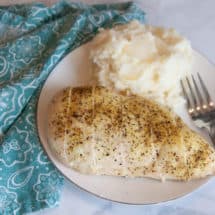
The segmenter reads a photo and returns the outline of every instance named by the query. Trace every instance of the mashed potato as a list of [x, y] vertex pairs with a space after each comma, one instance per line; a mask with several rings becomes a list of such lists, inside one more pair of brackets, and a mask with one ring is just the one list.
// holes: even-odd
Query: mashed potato
[[152, 99], [162, 104], [167, 105], [173, 108], [184, 100], [181, 95], [180, 79], [188, 73], [190, 73], [192, 64], [192, 50], [189, 41], [182, 37], [175, 30], [143, 25], [135, 20], [127, 24], [117, 26], [111, 29], [103, 30], [93, 39], [91, 46], [90, 58], [93, 63], [93, 69], [95, 72], [98, 82], [103, 86], [121, 91], [125, 91]]

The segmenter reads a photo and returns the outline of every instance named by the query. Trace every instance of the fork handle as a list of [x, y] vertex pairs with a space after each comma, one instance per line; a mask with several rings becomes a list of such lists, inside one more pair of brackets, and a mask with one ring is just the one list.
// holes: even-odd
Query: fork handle
[[212, 121], [210, 124], [209, 135], [213, 144], [214, 148], [215, 146], [215, 121]]

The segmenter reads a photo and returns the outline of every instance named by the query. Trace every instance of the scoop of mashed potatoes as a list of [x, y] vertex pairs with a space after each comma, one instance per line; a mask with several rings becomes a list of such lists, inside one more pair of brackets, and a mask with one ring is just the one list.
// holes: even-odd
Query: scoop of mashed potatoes
[[192, 65], [192, 50], [189, 41], [182, 37], [173, 29], [168, 29], [157, 27], [143, 25], [137, 21], [133, 21], [123, 25], [119, 25], [111, 29], [101, 30], [99, 34], [93, 39], [90, 54], [90, 59], [93, 63], [93, 69], [100, 85], [120, 91], [124, 91], [146, 97], [173, 108], [184, 100], [181, 95], [180, 79], [189, 73], [190, 73]]

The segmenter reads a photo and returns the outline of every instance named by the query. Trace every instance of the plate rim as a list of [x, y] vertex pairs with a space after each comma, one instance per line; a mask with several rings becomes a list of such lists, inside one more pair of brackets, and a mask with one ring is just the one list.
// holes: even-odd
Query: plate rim
[[[39, 130], [39, 115], [38, 111], [39, 109], [38, 107], [39, 105], [42, 92], [49, 77], [59, 64], [66, 58], [74, 51], [89, 43], [89, 41], [85, 43], [84, 43], [67, 53], [54, 67], [48, 75], [45, 81], [44, 82], [42, 87], [39, 93], [39, 96], [36, 105], [36, 113], [35, 111], [36, 117], [36, 125], [37, 135], [39, 139], [40, 143], [40, 144], [54, 167], [62, 174], [64, 178], [66, 178], [69, 182], [73, 184], [79, 189], [86, 192], [91, 195], [101, 199], [126, 205], [153, 205], [161, 203], [166, 203], [171, 202], [180, 198], [182, 198], [192, 194], [194, 192], [200, 189], [204, 186], [209, 183], [213, 177], [213, 175], [211, 176], [207, 176], [205, 179], [204, 183], [197, 187], [198, 188], [193, 188], [190, 192], [182, 194], [176, 197], [161, 201], [155, 201], [148, 203], [133, 203], [126, 201], [121, 201], [102, 196], [96, 193], [86, 189], [83, 187], [79, 185], [71, 179], [56, 165], [55, 164], [53, 160], [50, 156], [45, 147], [41, 138]], [[215, 63], [214, 63], [203, 54], [196, 49], [192, 48], [192, 50], [206, 60], [210, 64], [215, 68]]]

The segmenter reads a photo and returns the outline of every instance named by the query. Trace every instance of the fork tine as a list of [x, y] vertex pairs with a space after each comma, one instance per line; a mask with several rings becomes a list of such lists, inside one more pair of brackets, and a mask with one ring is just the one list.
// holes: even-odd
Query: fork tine
[[181, 85], [183, 92], [185, 98], [187, 102], [187, 106], [189, 113], [192, 113], [194, 109], [193, 108], [191, 104], [192, 101], [191, 100], [185, 88], [184, 84], [182, 80], [180, 80]]
[[191, 98], [193, 99], [194, 108], [198, 107], [197, 106], [197, 101], [196, 96], [194, 92], [190, 82], [187, 76], [186, 78], [187, 84], [191, 94]]
[[196, 98], [198, 105], [196, 108], [198, 110], [202, 109], [200, 108], [205, 108], [208, 106], [205, 106], [204, 101], [201, 94], [196, 82], [193, 75], [191, 75], [192, 80], [195, 90], [196, 94]]
[[197, 73], [198, 78], [201, 85], [202, 89], [203, 92], [205, 97], [206, 97], [207, 102], [209, 105], [209, 106], [213, 107], [211, 106], [215, 106], [214, 105], [212, 101], [208, 91], [199, 73]]

